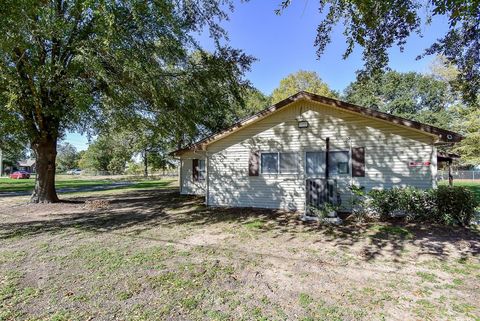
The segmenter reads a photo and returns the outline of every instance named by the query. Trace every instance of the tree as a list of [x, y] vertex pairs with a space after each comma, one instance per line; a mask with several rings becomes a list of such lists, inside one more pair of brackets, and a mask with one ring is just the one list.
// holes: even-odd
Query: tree
[[344, 94], [344, 99], [349, 102], [368, 107], [407, 118], [430, 124], [444, 128], [451, 128], [452, 124], [452, 120], [455, 115], [450, 107], [456, 102], [450, 93], [448, 83], [444, 81], [436, 79], [434, 77], [413, 72], [401, 73], [394, 71], [390, 71], [381, 76], [379, 79], [364, 79], [360, 77], [346, 88]]
[[[344, 60], [353, 52], [355, 46], [361, 47], [363, 51], [364, 68], [360, 75], [366, 77], [375, 76], [388, 68], [388, 50], [395, 45], [403, 49], [409, 37], [413, 33], [421, 34], [422, 29], [428, 26], [433, 16], [445, 16], [449, 18], [450, 27], [447, 33], [428, 48], [418, 58], [426, 55], [441, 54], [458, 68], [459, 72], [456, 78], [457, 87], [462, 91], [464, 100], [475, 105], [480, 89], [480, 6], [478, 1], [452, 1], [436, 0], [419, 2], [414, 0], [371, 1], [365, 0], [325, 0], [320, 2], [319, 11], [323, 18], [317, 28], [317, 34], [314, 44], [317, 48], [317, 57], [321, 57], [331, 40], [331, 32], [335, 26], [342, 26], [347, 43], [347, 48], [343, 55]], [[291, 4], [292, 0], [282, 0], [276, 13], [279, 14]]]
[[13, 167], [19, 160], [26, 158], [28, 138], [18, 129], [18, 125], [15, 120], [15, 116], [10, 113], [9, 111], [2, 107], [5, 101], [0, 94], [0, 177], [4, 172], [4, 168], [7, 166]]
[[[220, 44], [226, 33], [217, 23], [228, 17], [223, 8], [232, 6], [230, 1], [197, 0], [193, 6], [191, 1], [183, 0], [148, 1], [138, 0], [113, 1], [51, 0], [4, 0], [0, 12], [0, 102], [8, 115], [8, 130], [0, 135], [24, 135], [30, 143], [37, 160], [37, 173], [32, 202], [58, 202], [55, 186], [55, 165], [58, 138], [68, 131], [101, 128], [111, 120], [127, 122], [131, 115], [148, 117], [149, 113], [163, 114], [165, 122], [158, 126], [176, 125], [192, 129], [196, 119], [203, 117], [211, 110], [219, 114], [232, 100], [240, 99], [239, 88], [243, 81], [242, 77], [253, 59], [240, 51]], [[191, 33], [208, 30], [215, 44], [215, 52], [207, 53], [202, 50]], [[212, 97], [219, 92], [211, 87], [209, 80], [216, 77], [224, 79], [227, 84], [222, 90], [230, 95]], [[193, 49], [198, 53], [194, 60], [190, 54]], [[148, 109], [136, 108], [148, 105]]]
[[457, 124], [457, 130], [466, 136], [462, 141], [453, 148], [453, 151], [461, 155], [460, 162], [465, 165], [475, 166], [480, 165], [480, 108], [471, 108], [465, 107], [459, 110], [462, 121]]
[[117, 135], [102, 134], [92, 143], [88, 147], [79, 160], [79, 167], [86, 170], [105, 172], [109, 172], [113, 174], [122, 174], [128, 161], [132, 158], [132, 141], [121, 133]]
[[259, 90], [255, 88], [250, 88], [246, 90], [243, 98], [244, 102], [244, 107], [240, 106], [237, 109], [235, 113], [235, 120], [238, 120], [256, 113], [270, 106], [271, 104], [271, 97], [265, 95]]
[[323, 82], [316, 72], [310, 71], [305, 71], [301, 70], [291, 74], [281, 80], [279, 86], [273, 91], [272, 96], [272, 102], [275, 103], [295, 94], [300, 91], [306, 91], [323, 96], [336, 98], [336, 93], [331, 90], [326, 83]]
[[73, 169], [78, 167], [79, 156], [77, 150], [74, 146], [67, 142], [58, 145], [57, 151], [56, 166], [59, 172], [64, 172], [68, 170]]

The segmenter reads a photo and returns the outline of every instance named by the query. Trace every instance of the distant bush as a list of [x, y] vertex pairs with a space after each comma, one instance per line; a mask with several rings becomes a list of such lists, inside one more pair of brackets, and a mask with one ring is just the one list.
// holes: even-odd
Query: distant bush
[[364, 216], [368, 216], [375, 219], [385, 220], [395, 216], [403, 217], [410, 221], [437, 223], [447, 225], [459, 225], [466, 226], [471, 224], [475, 214], [475, 209], [479, 204], [472, 192], [465, 188], [457, 186], [453, 187], [445, 186], [441, 186], [436, 189], [422, 190], [414, 188], [397, 188], [381, 190], [372, 190], [361, 195], [358, 188], [353, 189], [356, 201], [356, 205], [353, 211], [355, 215]]
[[437, 209], [439, 218], [446, 224], [452, 225], [451, 224], [467, 226], [471, 223], [474, 218], [475, 212], [475, 208], [480, 205], [472, 192], [464, 187], [454, 186], [456, 187], [440, 186], [437, 190]]

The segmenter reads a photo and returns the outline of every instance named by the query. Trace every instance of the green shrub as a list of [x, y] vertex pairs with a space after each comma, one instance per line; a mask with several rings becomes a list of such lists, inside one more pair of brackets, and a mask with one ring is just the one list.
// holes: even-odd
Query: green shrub
[[455, 187], [441, 186], [437, 189], [421, 190], [414, 188], [397, 188], [381, 190], [371, 190], [363, 201], [363, 206], [368, 212], [372, 213], [381, 220], [389, 219], [395, 214], [402, 214], [410, 221], [437, 223], [447, 225], [457, 225], [468, 226], [472, 221], [475, 214], [475, 208], [479, 205], [472, 192], [463, 187]]
[[437, 206], [438, 214], [444, 224], [451, 225], [457, 225], [468, 226], [474, 218], [475, 213], [475, 209], [479, 204], [472, 192], [466, 188], [461, 186], [455, 186], [451, 187], [447, 186], [439, 186], [436, 191], [437, 195]]
[[370, 199], [369, 206], [371, 210], [378, 215], [381, 220], [389, 219], [394, 211], [399, 209], [399, 205], [398, 198], [399, 189], [393, 188], [394, 189], [376, 190], [372, 190], [367, 194]]

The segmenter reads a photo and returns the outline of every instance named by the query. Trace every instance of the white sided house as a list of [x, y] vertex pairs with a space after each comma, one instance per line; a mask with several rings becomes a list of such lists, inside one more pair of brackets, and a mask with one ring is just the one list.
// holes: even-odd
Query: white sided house
[[230, 128], [208, 137], [188, 147], [171, 153], [180, 159], [180, 193], [203, 195], [208, 206], [253, 207], [303, 211], [310, 205], [316, 206], [326, 201], [341, 201], [343, 207], [348, 208], [351, 185], [362, 186], [367, 190], [375, 188], [386, 188], [411, 186], [424, 189], [436, 187], [437, 160], [448, 161], [444, 156], [437, 155], [437, 146], [441, 144], [452, 144], [463, 139], [459, 134], [366, 108], [305, 92], [300, 92], [260, 112], [239, 122]]

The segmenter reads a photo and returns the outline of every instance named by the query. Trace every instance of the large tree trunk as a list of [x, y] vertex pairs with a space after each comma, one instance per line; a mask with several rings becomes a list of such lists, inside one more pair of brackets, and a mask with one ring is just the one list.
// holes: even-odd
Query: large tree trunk
[[57, 139], [53, 137], [47, 137], [37, 144], [33, 144], [32, 147], [36, 155], [36, 174], [35, 189], [31, 197], [31, 203], [51, 203], [59, 201], [55, 187], [55, 163], [57, 152]]

